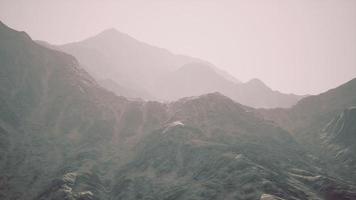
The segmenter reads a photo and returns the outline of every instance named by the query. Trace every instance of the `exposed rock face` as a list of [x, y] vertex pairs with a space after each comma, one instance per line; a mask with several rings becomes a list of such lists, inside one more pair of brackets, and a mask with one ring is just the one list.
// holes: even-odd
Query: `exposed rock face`
[[354, 183], [356, 179], [355, 173], [356, 165], [355, 157], [356, 149], [354, 143], [356, 126], [355, 122], [356, 90], [356, 79], [354, 79], [336, 88], [315, 96], [311, 96], [303, 99], [296, 105], [289, 109], [258, 110], [257, 113], [267, 119], [274, 121], [284, 128], [290, 131], [299, 142], [306, 148], [324, 160], [324, 166], [329, 169], [329, 173], [340, 175], [344, 178]]
[[355, 190], [353, 185], [330, 175], [317, 158], [312, 156], [301, 147], [288, 132], [271, 122], [263, 120], [248, 108], [218, 93], [209, 94], [193, 98], [185, 98], [173, 103], [163, 103], [128, 100], [103, 89], [83, 70], [74, 57], [58, 51], [48, 49], [33, 42], [28, 35], [13, 30], [0, 23], [0, 153], [0, 199], [71, 199], [75, 200], [120, 199], [124, 200], [137, 199], [191, 200], [220, 199], [258, 199], [269, 194], [282, 199], [356, 199]]
[[330, 143], [338, 144], [347, 148], [349, 147], [353, 148], [356, 147], [355, 141], [356, 137], [356, 107], [350, 107], [346, 109], [345, 109], [341, 114], [336, 117], [325, 127], [323, 131], [325, 134], [325, 140], [329, 142]]
[[321, 135], [321, 139], [323, 143], [323, 148], [328, 152], [332, 159], [336, 160], [335, 166], [341, 165], [344, 167], [341, 169], [350, 168], [346, 171], [344, 171], [345, 176], [356, 177], [356, 160], [355, 156], [356, 150], [356, 114], [356, 107], [351, 107], [346, 109], [340, 114], [328, 123], [322, 131]]

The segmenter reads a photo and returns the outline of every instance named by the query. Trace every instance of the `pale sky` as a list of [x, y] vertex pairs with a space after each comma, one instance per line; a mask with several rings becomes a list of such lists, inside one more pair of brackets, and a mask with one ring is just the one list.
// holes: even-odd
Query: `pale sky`
[[220, 68], [230, 73], [242, 81], [246, 81], [252, 78], [259, 78], [272, 88], [286, 93], [309, 94], [316, 94], [337, 86], [351, 79], [356, 77], [356, 0], [0, 0], [0, 20], [14, 29], [27, 31], [33, 39], [43, 40], [56, 44], [61, 44], [81, 40], [94, 35], [108, 28], [114, 28], [147, 43], [164, 48], [176, 53], [198, 57], [211, 62]]

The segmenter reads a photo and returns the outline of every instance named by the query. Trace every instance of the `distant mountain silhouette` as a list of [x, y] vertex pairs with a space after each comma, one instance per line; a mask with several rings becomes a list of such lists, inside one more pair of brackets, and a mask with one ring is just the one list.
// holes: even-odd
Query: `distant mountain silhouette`
[[[129, 36], [114, 29], [109, 29], [97, 35], [82, 41], [63, 45], [55, 47], [75, 56], [79, 61], [87, 70], [91, 74], [98, 80], [110, 80], [123, 88], [129, 88], [142, 93], [132, 92], [137, 96], [129, 96], [150, 100], [149, 96], [156, 100], [167, 101], [172, 101], [183, 97], [190, 96], [200, 95], [211, 92], [219, 92], [233, 99], [238, 102], [248, 106], [269, 108], [278, 107], [289, 107], [295, 104], [302, 96], [290, 94], [285, 94], [272, 90], [260, 81], [261, 84], [256, 84], [252, 81], [246, 83], [242, 83], [237, 79], [206, 61], [187, 56], [173, 54], [167, 50], [143, 43]], [[115, 91], [119, 95], [125, 95], [125, 92]]]

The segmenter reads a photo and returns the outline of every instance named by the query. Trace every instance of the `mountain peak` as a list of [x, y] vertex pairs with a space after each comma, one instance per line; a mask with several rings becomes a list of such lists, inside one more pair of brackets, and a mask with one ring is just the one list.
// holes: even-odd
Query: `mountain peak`
[[261, 80], [257, 78], [254, 78], [250, 80], [246, 83], [251, 84], [256, 84], [265, 85]]
[[117, 29], [113, 28], [109, 28], [105, 30], [100, 33], [101, 34], [116, 34], [120, 33]]
[[121, 32], [118, 30], [114, 28], [110, 28], [108, 29], [107, 29], [101, 32], [95, 36], [94, 35], [94, 39], [96, 37], [111, 38], [124, 37], [135, 39], [133, 38], [129, 35], [125, 33]]
[[0, 32], [1, 36], [8, 39], [11, 38], [16, 38], [21, 39], [19, 38], [26, 40], [32, 40], [31, 38], [26, 32], [22, 31], [18, 31], [11, 28], [5, 24], [1, 21], [0, 22]]
[[266, 88], [270, 89], [264, 82], [259, 79], [255, 78], [252, 79], [245, 83], [248, 85], [255, 87], [262, 88]]
[[197, 96], [185, 97], [175, 102], [175, 103], [182, 104], [197, 104], [201, 105], [205, 104], [216, 105], [237, 105], [241, 106], [240, 104], [235, 102], [231, 99], [228, 97], [224, 95], [219, 92], [211, 92], [213, 93], [209, 93]]
[[143, 88], [156, 99], [167, 101], [173, 101], [185, 97], [199, 95], [217, 91], [242, 104], [255, 107], [288, 107], [293, 105], [299, 100], [299, 96], [293, 96], [275, 92], [268, 87], [260, 80], [254, 79], [247, 83], [242, 83], [230, 74], [219, 69], [207, 61], [187, 56], [177, 55], [165, 49], [154, 46], [138, 40], [127, 34], [119, 31], [113, 28], [111, 28], [83, 41], [65, 45], [61, 47], [65, 52], [75, 55], [84, 66], [97, 77], [108, 78], [114, 80], [122, 86], [129, 85], [134, 85], [141, 89]]
[[95, 35], [84, 40], [85, 41], [91, 41], [93, 40], [99, 42], [105, 41], [110, 43], [116, 41], [116, 40], [129, 39], [133, 39], [132, 37], [125, 33], [123, 33], [114, 28], [109, 28]]

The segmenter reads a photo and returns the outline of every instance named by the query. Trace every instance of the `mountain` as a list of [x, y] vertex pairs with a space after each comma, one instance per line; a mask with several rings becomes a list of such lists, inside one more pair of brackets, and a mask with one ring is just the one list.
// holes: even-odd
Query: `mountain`
[[213, 67], [202, 63], [191, 63], [184, 65], [173, 73], [167, 75], [159, 80], [157, 90], [156, 94], [161, 93], [161, 99], [178, 99], [184, 97], [200, 95], [217, 91], [229, 97], [242, 104], [254, 107], [288, 107], [294, 104], [297, 96], [284, 94], [272, 90], [261, 81], [257, 79], [253, 79], [245, 83], [238, 83], [229, 81], [215, 72]]
[[238, 88], [239, 92], [238, 96], [233, 99], [239, 99], [242, 104], [251, 106], [256, 108], [262, 108], [260, 107], [269, 108], [274, 108], [278, 107], [283, 108], [290, 107], [297, 103], [302, 98], [306, 97], [306, 95], [285, 94], [278, 91], [273, 90], [264, 84], [261, 80], [257, 79], [253, 79], [243, 84]]
[[[231, 98], [240, 103], [254, 107], [262, 107], [266, 108], [281, 107], [289, 107], [293, 105], [304, 96], [300, 96], [292, 94], [285, 94], [272, 90], [260, 81], [261, 84], [255, 84], [257, 79], [244, 83], [206, 61], [191, 57], [173, 54], [167, 50], [146, 44], [114, 29], [109, 29], [97, 35], [82, 41], [58, 46], [51, 47], [63, 51], [75, 56], [88, 72], [100, 82], [103, 80], [109, 80], [122, 88], [135, 90], [130, 97], [136, 97], [149, 100], [174, 101], [182, 97], [202, 95], [206, 93], [219, 92]], [[126, 92], [116, 91], [115, 89], [116, 94], [125, 96]], [[47, 47], [51, 45], [39, 42]]]
[[286, 109], [259, 109], [260, 113], [266, 117], [271, 119], [277, 122], [282, 126], [294, 132], [298, 131], [302, 129], [310, 129], [314, 132], [318, 130], [343, 111], [343, 110], [356, 105], [356, 79], [352, 79], [338, 87], [318, 95], [314, 95], [306, 97], [301, 100], [294, 106], [290, 108]]
[[132, 100], [117, 96], [101, 87], [78, 63], [74, 57], [62, 52], [46, 48], [33, 41], [26, 33], [13, 30], [0, 23], [0, 150], [0, 199], [48, 199], [52, 200], [67, 199], [75, 200], [112, 199], [163, 199], [167, 200], [238, 199], [356, 199], [356, 189], [353, 184], [337, 177], [331, 176], [318, 159], [300, 146], [289, 133], [272, 122], [264, 120], [248, 108], [218, 93], [186, 98], [170, 103], [162, 103], [150, 101]]
[[[140, 87], [134, 86], [129, 85], [123, 86], [109, 78], [98, 78], [99, 75], [92, 70], [87, 68], [85, 68], [86, 71], [91, 70], [91, 75], [93, 76], [97, 76], [97, 80], [98, 84], [110, 91], [111, 91], [120, 96], [122, 96], [133, 99], [148, 99], [155, 100], [155, 98], [146, 91]], [[50, 43], [43, 41], [36, 41], [36, 43], [40, 44], [40, 45], [53, 50], [62, 51], [58, 46], [52, 45]]]
[[52, 182], [60, 181], [60, 177], [68, 171], [83, 170], [83, 172], [92, 170], [93, 156], [96, 156], [108, 141], [108, 137], [113, 134], [114, 117], [113, 112], [115, 106], [110, 103], [111, 98], [119, 102], [117, 97], [99, 87], [97, 83], [80, 67], [74, 57], [64, 53], [45, 48], [33, 42], [26, 33], [13, 30], [0, 23], [0, 82], [0, 100], [1, 104], [0, 125], [1, 148], [0, 171], [0, 199], [37, 199], [38, 195]]
[[[246, 111], [244, 107], [219, 94], [211, 94], [193, 98], [186, 98], [170, 105], [170, 109], [176, 112], [166, 126], [150, 134], [141, 141], [138, 147], [138, 154], [117, 172], [114, 187], [114, 192], [110, 195], [116, 199], [138, 199], [142, 198], [157, 199], [266, 199], [274, 197], [278, 199], [340, 199], [354, 198], [353, 188], [330, 177], [318, 168], [315, 164], [287, 132], [274, 125], [257, 118], [251, 113]], [[131, 191], [140, 191], [134, 197]]]
[[[354, 123], [356, 119], [356, 107], [350, 107], [346, 109], [339, 115], [330, 122], [323, 131], [325, 134], [325, 141], [328, 143], [332, 143], [341, 145], [347, 148], [348, 147], [354, 148], [355, 146], [353, 141], [355, 141], [356, 137], [356, 127]], [[348, 151], [344, 151], [342, 152], [346, 152]]]
[[175, 55], [164, 49], [158, 48], [138, 41], [126, 34], [118, 32], [114, 29], [109, 29], [93, 37], [84, 40], [80, 42], [72, 43], [56, 47], [73, 55], [85, 66], [88, 71], [100, 80], [103, 79], [110, 79], [115, 81], [124, 86], [131, 86], [140, 87], [147, 90], [152, 86], [152, 79], [153, 79], [169, 72], [188, 62], [191, 62], [197, 59], [179, 55]]
[[326, 155], [333, 168], [334, 167], [336, 172], [338, 172], [351, 180], [355, 180], [356, 176], [356, 158], [355, 160], [356, 146], [355, 142], [356, 140], [356, 127], [355, 123], [356, 119], [356, 111], [355, 107], [349, 107], [342, 112], [333, 119], [322, 129], [320, 134], [321, 142], [320, 149], [324, 151], [329, 152]]
[[[333, 170], [341, 174], [346, 178], [355, 179], [356, 159], [352, 156], [347, 156], [347, 160], [344, 155], [355, 155], [356, 146], [349, 143], [356, 139], [354, 131], [356, 127], [354, 120], [354, 106], [356, 106], [356, 78], [342, 85], [319, 95], [310, 96], [303, 99], [290, 109], [261, 109], [256, 112], [260, 114], [266, 119], [274, 121], [289, 131], [307, 148], [318, 154], [324, 158]], [[341, 157], [345, 158], [340, 160]]]

